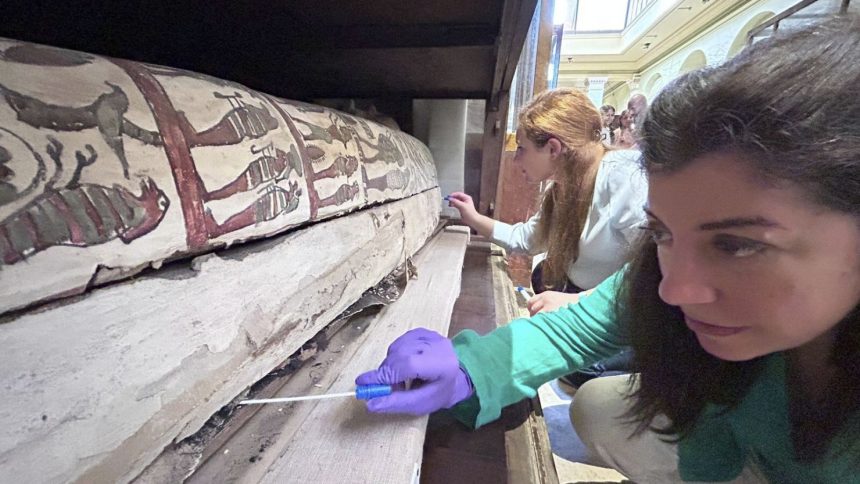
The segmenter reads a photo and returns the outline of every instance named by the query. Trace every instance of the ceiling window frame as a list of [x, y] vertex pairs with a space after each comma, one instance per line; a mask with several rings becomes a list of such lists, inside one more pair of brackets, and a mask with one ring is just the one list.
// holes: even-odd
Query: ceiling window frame
[[624, 21], [623, 26], [619, 29], [586, 30], [581, 30], [578, 28], [580, 0], [572, 0], [571, 4], [572, 8], [572, 17], [571, 22], [572, 32], [575, 34], [615, 34], [623, 32], [629, 24], [630, 18], [629, 19], [631, 2], [635, 2], [637, 0], [626, 0], [626, 7], [624, 11]]

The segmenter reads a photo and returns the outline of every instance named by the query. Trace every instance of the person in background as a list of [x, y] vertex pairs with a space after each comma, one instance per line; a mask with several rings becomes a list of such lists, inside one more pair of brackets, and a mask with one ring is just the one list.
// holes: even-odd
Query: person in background
[[613, 131], [614, 147], [620, 149], [638, 149], [636, 138], [634, 131], [634, 124], [633, 117], [630, 110], [623, 110], [619, 118], [619, 127]]
[[596, 462], [613, 467], [637, 483], [712, 482], [856, 483], [860, 460], [860, 122], [860, 16], [842, 15], [798, 31], [783, 30], [750, 46], [723, 66], [693, 71], [672, 82], [654, 101], [642, 126], [643, 165], [649, 175], [648, 231], [629, 265], [599, 285], [591, 295], [553, 312], [516, 320], [483, 336], [465, 330], [451, 340], [429, 330], [413, 329], [395, 340], [380, 368], [360, 375], [355, 382], [395, 384], [410, 378], [421, 380], [410, 390], [368, 401], [370, 412], [423, 414], [449, 407], [459, 419], [477, 427], [497, 418], [503, 406], [534, 395], [540, 384], [607, 355], [628, 342], [635, 348], [634, 376], [593, 379], [578, 390], [570, 411], [573, 424]]
[[613, 132], [611, 125], [615, 117], [615, 108], [610, 105], [605, 105], [600, 108], [601, 122], [602, 122], [601, 135], [601, 141], [607, 146], [611, 146], [613, 143]]
[[634, 135], [638, 137], [638, 131], [642, 125], [648, 108], [647, 98], [643, 94], [639, 93], [640, 94], [634, 94], [628, 101], [627, 110], [632, 120], [632, 130]]
[[638, 165], [639, 152], [609, 149], [600, 140], [601, 116], [586, 95], [574, 89], [555, 89], [538, 94], [519, 114], [519, 127], [516, 134], [517, 148], [514, 161], [521, 165], [526, 178], [532, 182], [553, 181], [545, 193], [538, 213], [527, 221], [510, 225], [478, 213], [471, 198], [463, 192], [448, 195], [449, 205], [458, 210], [464, 223], [507, 250], [532, 254], [547, 253], [533, 275], [533, 285], [536, 295], [528, 301], [529, 314], [551, 310], [576, 301], [578, 292], [592, 288], [622, 266], [626, 254], [645, 219], [643, 208], [648, 186]]
[[612, 120], [609, 125], [610, 130], [613, 132], [613, 136], [616, 129], [620, 128], [620, 121], [621, 115], [619, 114], [615, 114], [612, 119]]

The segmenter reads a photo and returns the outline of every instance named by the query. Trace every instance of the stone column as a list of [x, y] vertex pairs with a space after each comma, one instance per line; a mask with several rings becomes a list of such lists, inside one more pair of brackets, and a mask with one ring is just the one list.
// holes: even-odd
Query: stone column
[[631, 96], [635, 94], [640, 93], [641, 83], [641, 74], [636, 74], [627, 82], [630, 89], [630, 94]]
[[608, 77], [589, 77], [587, 85], [587, 94], [596, 107], [600, 107], [603, 103], [604, 92], [604, 88], [608, 80]]

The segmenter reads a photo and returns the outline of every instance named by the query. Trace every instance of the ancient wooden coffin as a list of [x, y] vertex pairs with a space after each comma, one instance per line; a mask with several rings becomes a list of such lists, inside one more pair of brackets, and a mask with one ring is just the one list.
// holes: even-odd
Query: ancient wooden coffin
[[408, 135], [331, 109], [275, 98], [229, 82], [190, 72], [0, 39], [0, 349], [0, 376], [4, 397], [0, 403], [0, 482], [125, 482], [139, 474], [165, 447], [192, 434], [211, 416], [296, 351], [377, 282], [419, 249], [439, 222], [435, 167], [426, 146]]
[[275, 233], [383, 201], [408, 197], [436, 186], [435, 170], [428, 149], [413, 137], [346, 114], [317, 106], [275, 98], [240, 85], [191, 72], [0, 39], [0, 288], [0, 313], [53, 297], [81, 292], [88, 286], [120, 278], [171, 259]]

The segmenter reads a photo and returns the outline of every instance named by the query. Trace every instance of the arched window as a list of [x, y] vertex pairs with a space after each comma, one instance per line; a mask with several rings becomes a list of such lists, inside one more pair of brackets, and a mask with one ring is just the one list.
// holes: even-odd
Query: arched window
[[774, 16], [774, 12], [767, 11], [756, 15], [741, 28], [728, 50], [726, 60], [730, 59], [743, 49], [747, 43], [747, 35], [750, 30], [759, 25], [768, 19]]
[[699, 50], [695, 50], [689, 54], [685, 60], [682, 64], [679, 71], [679, 75], [690, 71], [696, 69], [707, 66], [707, 60], [705, 55], [703, 51]]
[[645, 92], [648, 99], [653, 99], [659, 91], [663, 86], [664, 82], [661, 74], [657, 73], [658, 74], [653, 75], [646, 84], [644, 92]]

